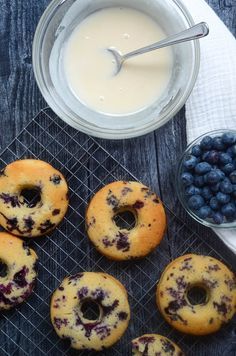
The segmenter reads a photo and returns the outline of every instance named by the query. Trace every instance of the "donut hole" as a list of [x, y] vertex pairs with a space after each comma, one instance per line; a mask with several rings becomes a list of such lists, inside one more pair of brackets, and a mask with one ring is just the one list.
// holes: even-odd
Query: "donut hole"
[[8, 272], [8, 267], [6, 263], [1, 260], [0, 261], [0, 278], [3, 278], [7, 276]]
[[187, 298], [190, 304], [193, 305], [202, 305], [206, 303], [208, 298], [208, 292], [206, 288], [203, 286], [195, 285], [191, 287], [190, 287], [187, 292]]
[[122, 209], [117, 211], [113, 218], [113, 220], [118, 228], [121, 229], [131, 230], [136, 226], [137, 216], [136, 218], [136, 213], [129, 208], [128, 207], [126, 208], [122, 208]]
[[101, 309], [98, 303], [95, 302], [91, 300], [85, 300], [82, 304], [80, 308], [83, 318], [87, 320], [95, 322], [100, 320], [101, 314]]
[[22, 198], [23, 202], [28, 208], [32, 208], [36, 206], [41, 200], [41, 189], [38, 187], [30, 187], [26, 188], [23, 188], [20, 193], [20, 197]]

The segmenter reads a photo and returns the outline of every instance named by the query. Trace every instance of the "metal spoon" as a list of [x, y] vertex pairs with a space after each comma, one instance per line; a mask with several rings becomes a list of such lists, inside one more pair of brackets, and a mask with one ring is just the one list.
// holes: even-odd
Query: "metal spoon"
[[116, 48], [112, 47], [106, 49], [113, 54], [116, 64], [116, 69], [115, 76], [119, 73], [124, 62], [125, 61], [130, 58], [138, 55], [158, 49], [176, 44], [184, 42], [201, 38], [207, 36], [209, 32], [209, 26], [204, 22], [202, 22], [192, 27], [177, 34], [172, 35], [165, 39], [150, 45], [133, 51], [124, 55], [121, 54]]

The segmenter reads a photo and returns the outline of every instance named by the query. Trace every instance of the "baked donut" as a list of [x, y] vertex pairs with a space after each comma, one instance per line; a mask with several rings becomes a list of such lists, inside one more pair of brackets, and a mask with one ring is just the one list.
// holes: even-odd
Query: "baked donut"
[[[104, 273], [88, 272], [84, 272], [65, 278], [61, 284], [53, 294], [51, 302], [51, 321], [59, 337], [69, 339], [73, 348], [81, 350], [85, 349], [98, 351], [110, 347], [119, 340], [125, 331], [128, 325], [130, 317], [130, 310], [126, 291], [123, 285], [113, 277]], [[86, 303], [90, 303], [98, 309], [98, 316], [89, 319], [84, 315], [83, 308]]]
[[[107, 257], [116, 260], [125, 260], [133, 258], [140, 258], [145, 256], [151, 252], [160, 242], [163, 237], [166, 227], [166, 215], [162, 204], [159, 198], [149, 188], [138, 182], [130, 182], [118, 181], [107, 185], [97, 192], [89, 204], [86, 214], [86, 218], [87, 232], [89, 237], [99, 252], [103, 254]], [[136, 226], [131, 230], [119, 228], [114, 221], [116, 215], [125, 211], [130, 211], [134, 216], [136, 220]]]
[[27, 246], [27, 244], [20, 239], [5, 232], [0, 232], [0, 310], [8, 310], [21, 303], [32, 293], [37, 275], [36, 268], [37, 256], [35, 252]]
[[[16, 161], [8, 165], [0, 172], [0, 225], [10, 232], [16, 235], [26, 237], [34, 237], [46, 234], [55, 228], [63, 218], [66, 212], [68, 205], [68, 186], [62, 174], [44, 161], [31, 159]], [[35, 200], [30, 202], [25, 196], [33, 191], [35, 194]]]
[[[182, 332], [195, 335], [206, 335], [217, 331], [221, 326], [232, 318], [235, 312], [236, 300], [236, 280], [234, 275], [223, 263], [212, 257], [192, 254], [188, 254], [180, 257], [170, 263], [163, 272], [157, 287], [156, 300], [160, 311], [168, 323], [169, 323], [175, 328]], [[189, 301], [189, 292], [194, 288], [200, 288], [205, 291], [205, 300], [199, 304], [194, 304]]]
[[132, 341], [132, 352], [134, 356], [152, 356], [156, 355], [161, 356], [184, 356], [184, 354], [178, 346], [173, 342], [167, 338], [163, 336], [156, 334], [146, 334], [133, 340]]

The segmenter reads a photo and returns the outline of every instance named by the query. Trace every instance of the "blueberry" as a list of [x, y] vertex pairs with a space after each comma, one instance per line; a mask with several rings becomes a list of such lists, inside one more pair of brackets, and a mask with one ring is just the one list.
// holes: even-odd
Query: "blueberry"
[[234, 156], [232, 149], [232, 147], [229, 147], [226, 151], [227, 155], [228, 153], [230, 157], [233, 158]]
[[200, 157], [202, 153], [202, 151], [200, 145], [196, 145], [192, 147], [191, 154], [195, 156], [196, 157]]
[[225, 178], [220, 184], [220, 191], [223, 193], [227, 194], [231, 194], [233, 190], [232, 184], [231, 183], [229, 179], [227, 178]]
[[220, 187], [220, 182], [219, 182], [215, 184], [210, 186], [210, 188], [212, 192], [217, 193], [219, 191]]
[[221, 167], [221, 169], [224, 173], [228, 175], [229, 174], [234, 171], [234, 165], [233, 163], [229, 163], [225, 165], [226, 166]]
[[188, 201], [188, 205], [190, 209], [197, 210], [201, 208], [204, 204], [204, 200], [202, 196], [198, 195], [194, 195], [190, 197]]
[[217, 213], [213, 213], [212, 216], [214, 222], [219, 225], [223, 223], [224, 219], [223, 215], [219, 212], [215, 212]]
[[229, 176], [229, 178], [232, 184], [236, 184], [236, 171], [233, 171]]
[[220, 182], [221, 178], [222, 180], [222, 175], [219, 169], [215, 169], [211, 170], [208, 174], [207, 172], [206, 178], [206, 182], [210, 184], [214, 184]]
[[212, 197], [209, 204], [211, 208], [211, 209], [215, 210], [219, 210], [220, 209], [220, 205], [219, 202], [216, 197]]
[[212, 215], [212, 211], [210, 207], [208, 206], [203, 206], [195, 213], [202, 219], [206, 219], [206, 218], [211, 216]]
[[194, 178], [194, 182], [195, 186], [199, 188], [203, 187], [205, 183], [204, 181], [204, 177], [202, 176], [195, 176]]
[[194, 186], [195, 185], [191, 185], [187, 187], [186, 186], [185, 192], [186, 196], [199, 195], [200, 195], [201, 191], [199, 188]]
[[213, 141], [211, 137], [210, 136], [206, 136], [201, 140], [200, 145], [200, 147], [204, 150], [210, 150], [212, 147]]
[[211, 189], [209, 187], [205, 186], [204, 186], [201, 191], [201, 194], [205, 200], [210, 200], [213, 195]]
[[230, 200], [230, 195], [222, 193], [223, 192], [218, 192], [216, 195], [216, 197], [219, 202], [219, 203], [223, 204], [227, 204]]
[[202, 159], [211, 164], [216, 164], [218, 162], [219, 158], [219, 152], [214, 150], [210, 151], [208, 151], [203, 154]]
[[231, 203], [226, 203], [228, 204], [223, 205], [221, 209], [222, 214], [226, 217], [229, 218], [227, 217], [231, 218], [229, 217], [234, 217], [236, 213], [236, 209], [235, 204]]
[[195, 156], [189, 155], [183, 163], [183, 165], [187, 170], [191, 170], [195, 167], [198, 162], [198, 160]]
[[233, 163], [231, 162], [233, 161], [229, 154], [222, 152], [221, 152], [219, 156], [219, 162], [223, 165], [225, 165], [229, 163]]
[[234, 145], [230, 147], [230, 149], [234, 157], [236, 156], [236, 144], [234, 144]]
[[233, 189], [232, 195], [235, 199], [236, 197], [236, 184], [234, 184], [232, 185]]
[[181, 179], [181, 180], [183, 184], [185, 187], [191, 185], [193, 183], [194, 179], [193, 175], [191, 173], [185, 172], [183, 174], [182, 172]]
[[228, 133], [224, 133], [222, 136], [222, 141], [225, 145], [229, 146], [234, 144], [236, 142], [236, 138], [235, 134], [234, 134], [230, 132], [226, 132]]
[[225, 149], [225, 146], [223, 142], [222, 143], [222, 138], [218, 136], [216, 138], [215, 136], [212, 140], [212, 148], [220, 151]]
[[205, 162], [201, 162], [197, 164], [195, 168], [195, 172], [198, 174], [204, 174], [210, 171], [212, 167], [211, 166], [209, 163]]

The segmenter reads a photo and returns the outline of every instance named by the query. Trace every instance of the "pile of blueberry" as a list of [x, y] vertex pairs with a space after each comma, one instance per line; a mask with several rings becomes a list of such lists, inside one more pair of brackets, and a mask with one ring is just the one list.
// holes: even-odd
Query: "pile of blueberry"
[[205, 136], [200, 143], [193, 146], [190, 152], [184, 157], [181, 178], [188, 207], [197, 215], [202, 219], [219, 225], [223, 223], [236, 221], [236, 135], [230, 132], [214, 137], [209, 136]]

